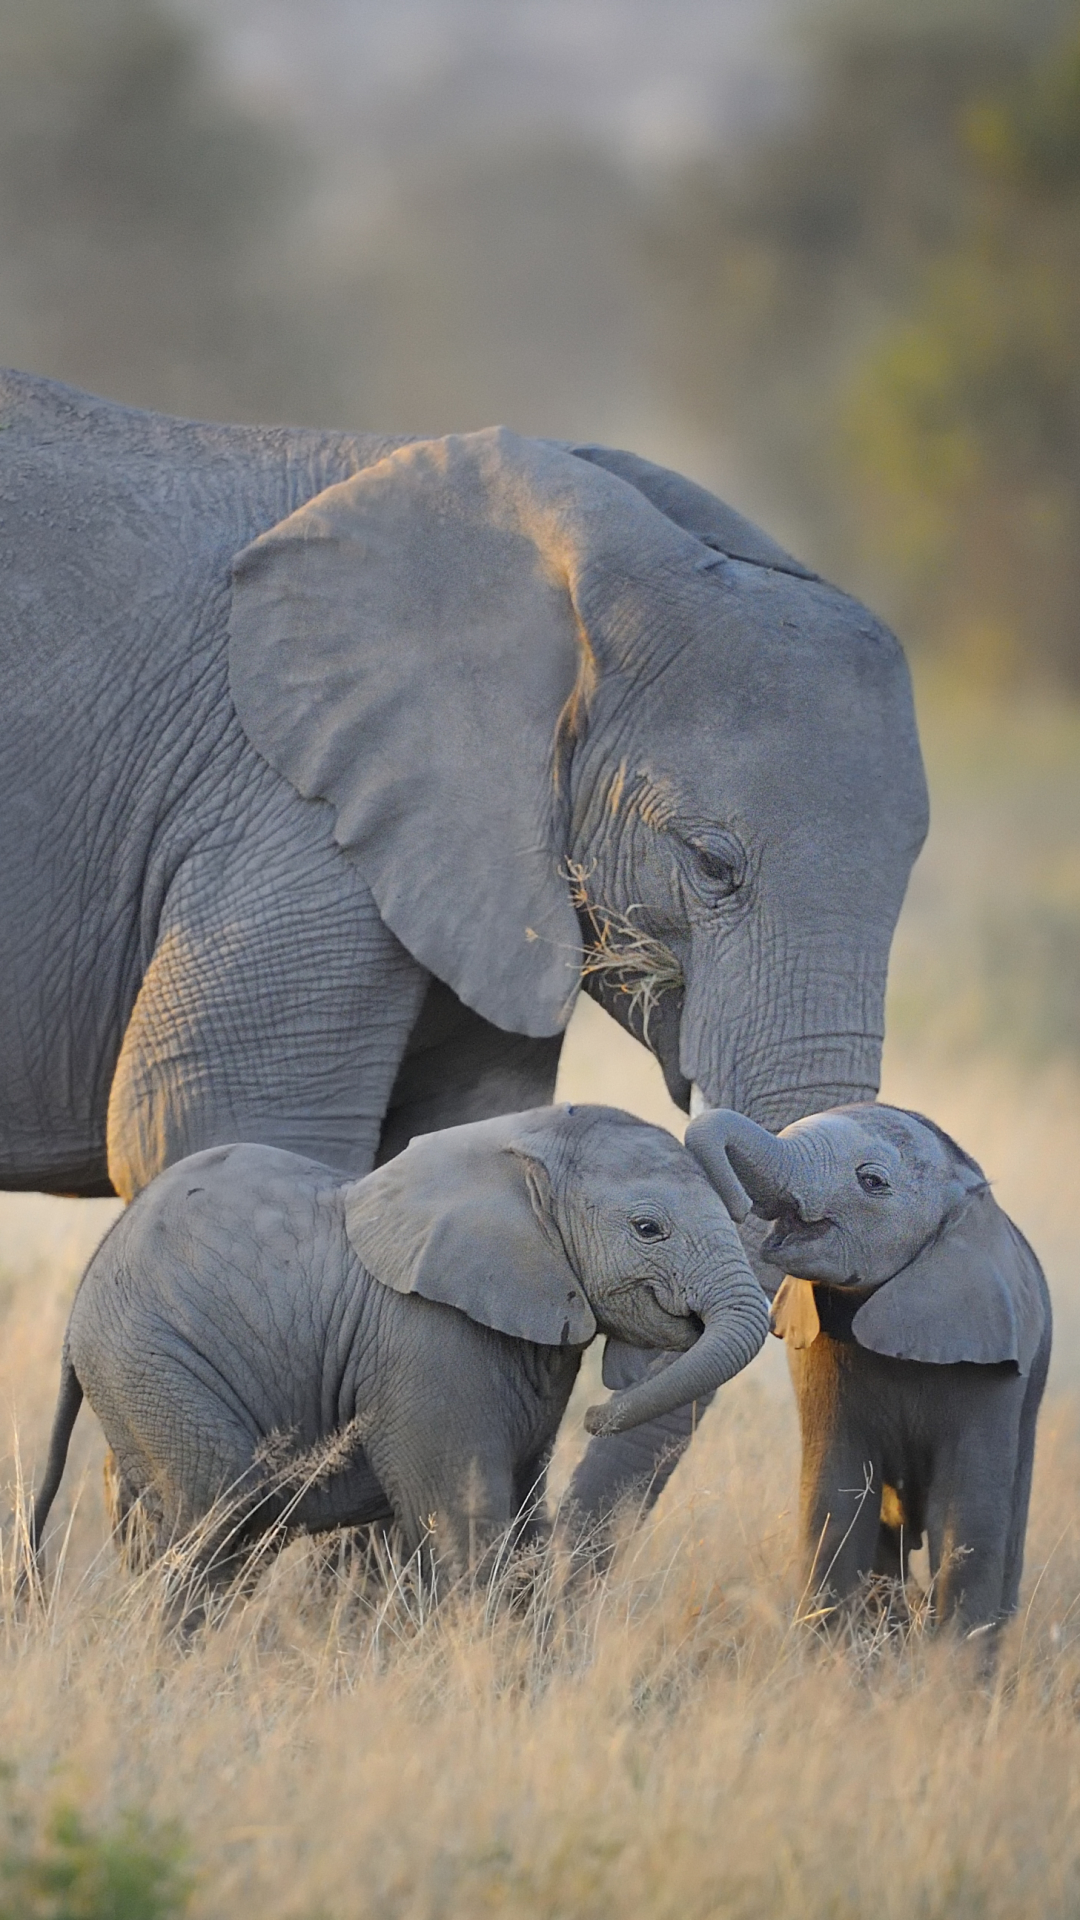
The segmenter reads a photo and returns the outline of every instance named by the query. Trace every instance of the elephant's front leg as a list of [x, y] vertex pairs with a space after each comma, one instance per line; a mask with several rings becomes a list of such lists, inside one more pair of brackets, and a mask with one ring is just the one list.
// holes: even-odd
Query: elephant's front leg
[[484, 1584], [494, 1576], [503, 1560], [508, 1533], [516, 1516], [515, 1483], [509, 1459], [488, 1447], [462, 1448], [452, 1436], [442, 1445], [425, 1446], [414, 1431], [401, 1440], [408, 1453], [407, 1463], [383, 1461], [379, 1476], [389, 1491], [406, 1560], [417, 1556], [439, 1596], [460, 1583]]
[[265, 1143], [303, 1154], [344, 1172], [365, 1173], [373, 1164], [386, 1105], [429, 979], [384, 925], [355, 864], [331, 841], [328, 809], [300, 799], [267, 769], [240, 836], [200, 847], [183, 859], [167, 891], [153, 950], [124, 1039], [110, 1098], [108, 1129], [109, 1173], [117, 1192], [129, 1199], [175, 1160], [203, 1148], [236, 1141]]
[[[641, 1514], [653, 1506], [686, 1451], [697, 1423], [716, 1396], [710, 1395], [618, 1434], [593, 1437], [571, 1477], [564, 1508], [572, 1535], [593, 1559], [606, 1557], [611, 1547], [609, 1523], [616, 1509], [623, 1504]], [[605, 1385], [617, 1388], [629, 1387], [643, 1378], [657, 1359], [671, 1356], [610, 1342], [604, 1370]]]
[[1008, 1610], [1006, 1582], [1013, 1514], [1013, 1493], [1023, 1386], [1011, 1368], [949, 1368], [949, 1375], [962, 1376], [949, 1396], [950, 1434], [937, 1453], [927, 1501], [927, 1530], [934, 1611], [939, 1622], [953, 1621], [963, 1632], [998, 1625]]
[[863, 1579], [874, 1570], [880, 1545], [883, 1483], [881, 1445], [872, 1420], [865, 1417], [861, 1404], [861, 1356], [822, 1334], [802, 1352], [789, 1347], [788, 1357], [799, 1410], [802, 1445], [800, 1484], [800, 1529], [804, 1582], [801, 1607], [813, 1609], [815, 1595], [825, 1604], [848, 1601], [855, 1595]]

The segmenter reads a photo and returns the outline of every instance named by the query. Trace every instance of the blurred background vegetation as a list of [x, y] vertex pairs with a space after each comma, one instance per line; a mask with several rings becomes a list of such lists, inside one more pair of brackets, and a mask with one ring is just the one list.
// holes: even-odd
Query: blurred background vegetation
[[[325, 0], [312, 12], [268, 0], [0, 0], [0, 356], [138, 402], [179, 411], [440, 432], [503, 417], [524, 430], [628, 438], [732, 489], [818, 563], [883, 607], [917, 648], [988, 683], [1080, 685], [1080, 7], [1072, 0], [794, 0], [749, 14], [737, 0], [713, 8], [735, 50], [720, 60], [694, 0], [665, 8], [667, 113], [615, 56], [618, 36], [654, 53], [641, 0], [600, 5], [601, 41], [577, 40], [560, 0], [532, 6], [524, 40], [477, 0], [401, 0], [396, 39], [385, 0]], [[325, 45], [299, 102], [278, 69], [300, 59], [302, 18]], [[692, 89], [696, 62], [717, 109], [710, 119]]]
[[893, 620], [916, 664], [936, 818], [896, 949], [891, 1031], [953, 1052], [990, 1045], [1032, 1062], [1080, 1049], [1080, 462], [1080, 0], [668, 0], [594, 0], [587, 10], [558, 0], [119, 0], [0, 0], [0, 359], [120, 398], [181, 413], [437, 433], [503, 419], [522, 430], [630, 444], [711, 484]]

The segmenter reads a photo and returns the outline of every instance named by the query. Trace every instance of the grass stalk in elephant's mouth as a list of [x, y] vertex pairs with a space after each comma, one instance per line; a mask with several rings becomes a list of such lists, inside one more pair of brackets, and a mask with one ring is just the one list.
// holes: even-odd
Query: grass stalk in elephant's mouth
[[567, 861], [565, 869], [575, 910], [586, 919], [592, 937], [582, 956], [582, 976], [601, 977], [612, 992], [629, 998], [628, 1014], [630, 1022], [640, 1018], [643, 1037], [648, 1044], [650, 1020], [663, 993], [683, 988], [683, 971], [676, 957], [662, 940], [646, 932], [633, 917], [642, 910], [633, 904], [624, 912], [591, 900], [588, 890], [589, 871], [579, 862]]

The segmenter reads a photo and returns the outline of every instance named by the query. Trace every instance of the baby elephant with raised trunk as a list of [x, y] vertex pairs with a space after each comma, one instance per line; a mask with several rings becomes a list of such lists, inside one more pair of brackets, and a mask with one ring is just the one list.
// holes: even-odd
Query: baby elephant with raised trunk
[[867, 1573], [906, 1578], [908, 1555], [927, 1534], [936, 1615], [969, 1630], [997, 1624], [1015, 1611], [1022, 1568], [1036, 1425], [1051, 1346], [1051, 1308], [1044, 1276], [1030, 1246], [994, 1200], [981, 1169], [935, 1123], [903, 1110], [866, 1103], [811, 1116], [774, 1136], [740, 1115], [718, 1109], [693, 1122], [686, 1141], [737, 1219], [753, 1212], [776, 1223], [761, 1256], [789, 1277], [777, 1297], [799, 1409], [803, 1447], [801, 1526], [809, 1574], [837, 1600], [849, 1598]]
[[694, 1160], [670, 1135], [609, 1108], [562, 1106], [506, 1116], [420, 1137], [384, 1167], [352, 1183], [295, 1154], [252, 1144], [206, 1149], [160, 1174], [122, 1217], [88, 1266], [66, 1332], [61, 1393], [32, 1531], [38, 1540], [62, 1475], [69, 1436], [85, 1391], [116, 1457], [123, 1507], [141, 1498], [161, 1545], [189, 1533], [227, 1493], [229, 1514], [199, 1548], [199, 1578], [225, 1579], [254, 1540], [275, 1525], [308, 1532], [394, 1520], [410, 1554], [426, 1539], [453, 1575], [477, 1569], [494, 1542], [542, 1493], [543, 1470], [586, 1346], [597, 1332], [676, 1357], [587, 1416], [590, 1432], [615, 1432], [710, 1393], [754, 1358], [767, 1332], [767, 1307], [727, 1212]]

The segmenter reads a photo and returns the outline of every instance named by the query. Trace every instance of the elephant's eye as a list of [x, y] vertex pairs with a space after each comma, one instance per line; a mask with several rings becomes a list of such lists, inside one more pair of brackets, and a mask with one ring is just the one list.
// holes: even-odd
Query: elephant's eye
[[724, 832], [696, 835], [689, 843], [696, 875], [712, 897], [725, 897], [735, 892], [741, 885], [745, 876], [746, 858], [744, 850], [734, 835]]
[[665, 1222], [650, 1214], [641, 1214], [632, 1218], [630, 1223], [636, 1235], [644, 1241], [657, 1241], [668, 1238], [669, 1229]]
[[861, 1188], [868, 1194], [879, 1194], [891, 1192], [891, 1186], [888, 1178], [880, 1169], [865, 1164], [856, 1169], [856, 1177]]

